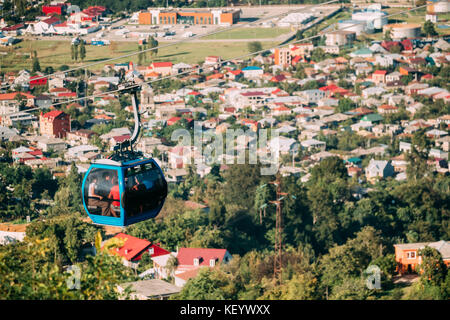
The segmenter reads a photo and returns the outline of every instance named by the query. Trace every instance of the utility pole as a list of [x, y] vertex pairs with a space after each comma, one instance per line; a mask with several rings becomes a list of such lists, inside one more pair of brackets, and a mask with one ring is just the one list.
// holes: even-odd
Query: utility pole
[[276, 205], [276, 219], [275, 238], [275, 242], [274, 273], [274, 278], [277, 279], [278, 277], [278, 282], [281, 286], [282, 280], [282, 237], [283, 233], [282, 216], [282, 201], [289, 193], [282, 192], [280, 175], [278, 173], [276, 180], [269, 183], [276, 185], [276, 200], [269, 202]]
[[85, 88], [84, 93], [85, 93], [84, 106], [86, 109], [87, 105], [88, 88], [88, 85], [87, 68], [85, 68], [85, 75], [84, 90]]

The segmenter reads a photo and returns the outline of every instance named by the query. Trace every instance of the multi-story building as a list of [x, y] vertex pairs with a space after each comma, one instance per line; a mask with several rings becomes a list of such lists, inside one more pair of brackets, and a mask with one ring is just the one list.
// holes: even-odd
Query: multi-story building
[[275, 64], [284, 68], [285, 67], [287, 67], [291, 65], [291, 50], [288, 48], [276, 48], [274, 54], [274, 60]]
[[198, 24], [203, 25], [207, 24], [214, 25], [220, 25], [224, 24], [231, 25], [237, 23], [240, 17], [241, 11], [240, 9], [213, 9], [205, 10], [197, 9], [193, 10], [171, 9], [153, 9], [146, 12], [140, 12], [138, 20], [140, 24], [148, 25], [153, 24], [192, 24], [190, 25]]
[[71, 131], [70, 116], [61, 111], [56, 110], [43, 114], [41, 112], [40, 119], [40, 131], [41, 135], [58, 138], [62, 138], [66, 137], [67, 133]]

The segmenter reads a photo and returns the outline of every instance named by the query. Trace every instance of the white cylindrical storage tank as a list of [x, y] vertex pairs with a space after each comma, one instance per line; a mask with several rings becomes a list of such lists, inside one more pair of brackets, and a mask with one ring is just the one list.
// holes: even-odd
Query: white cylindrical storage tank
[[357, 36], [362, 35], [360, 34], [366, 31], [366, 29], [367, 23], [363, 21], [353, 20], [342, 20], [338, 22], [338, 30], [351, 31], [355, 32]]
[[385, 25], [383, 29], [384, 34], [387, 30], [391, 29], [391, 36], [393, 40], [399, 40], [403, 38], [415, 38], [420, 37], [421, 31], [421, 25], [417, 23], [404, 23], [400, 24], [391, 24]]
[[360, 11], [352, 13], [352, 20], [362, 21], [366, 21], [367, 23], [372, 22], [371, 24], [372, 24], [375, 29], [382, 29], [384, 25], [388, 24], [388, 19], [386, 18], [387, 14], [386, 12], [375, 10], [363, 10], [365, 11]]

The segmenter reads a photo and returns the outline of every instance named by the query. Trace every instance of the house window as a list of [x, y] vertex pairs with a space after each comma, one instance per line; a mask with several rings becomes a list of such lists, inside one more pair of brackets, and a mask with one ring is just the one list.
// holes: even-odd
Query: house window
[[200, 258], [198, 257], [193, 259], [195, 260], [192, 262], [194, 262], [194, 266], [198, 266], [200, 262]]
[[415, 259], [416, 257], [416, 252], [414, 251], [410, 252], [407, 252], [407, 258], [410, 259]]
[[149, 248], [149, 254], [152, 255], [154, 254], [154, 248]]
[[215, 257], [214, 259], [210, 259], [210, 267], [214, 267], [216, 263], [216, 259], [217, 260]]

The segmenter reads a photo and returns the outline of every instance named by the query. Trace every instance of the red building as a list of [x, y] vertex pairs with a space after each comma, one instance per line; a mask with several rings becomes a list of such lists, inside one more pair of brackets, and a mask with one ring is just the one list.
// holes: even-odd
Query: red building
[[40, 118], [40, 131], [41, 135], [44, 135], [57, 138], [65, 138], [67, 133], [71, 131], [70, 116], [59, 110], [55, 110], [44, 114], [41, 113]]
[[31, 78], [30, 76], [29, 86], [30, 84], [30, 89], [31, 89], [37, 86], [43, 86], [47, 85], [47, 78], [38, 76], [32, 76]]
[[66, 11], [66, 4], [62, 3], [58, 4], [52, 5], [44, 5], [42, 8], [42, 12], [46, 15], [53, 14], [64, 15]]

